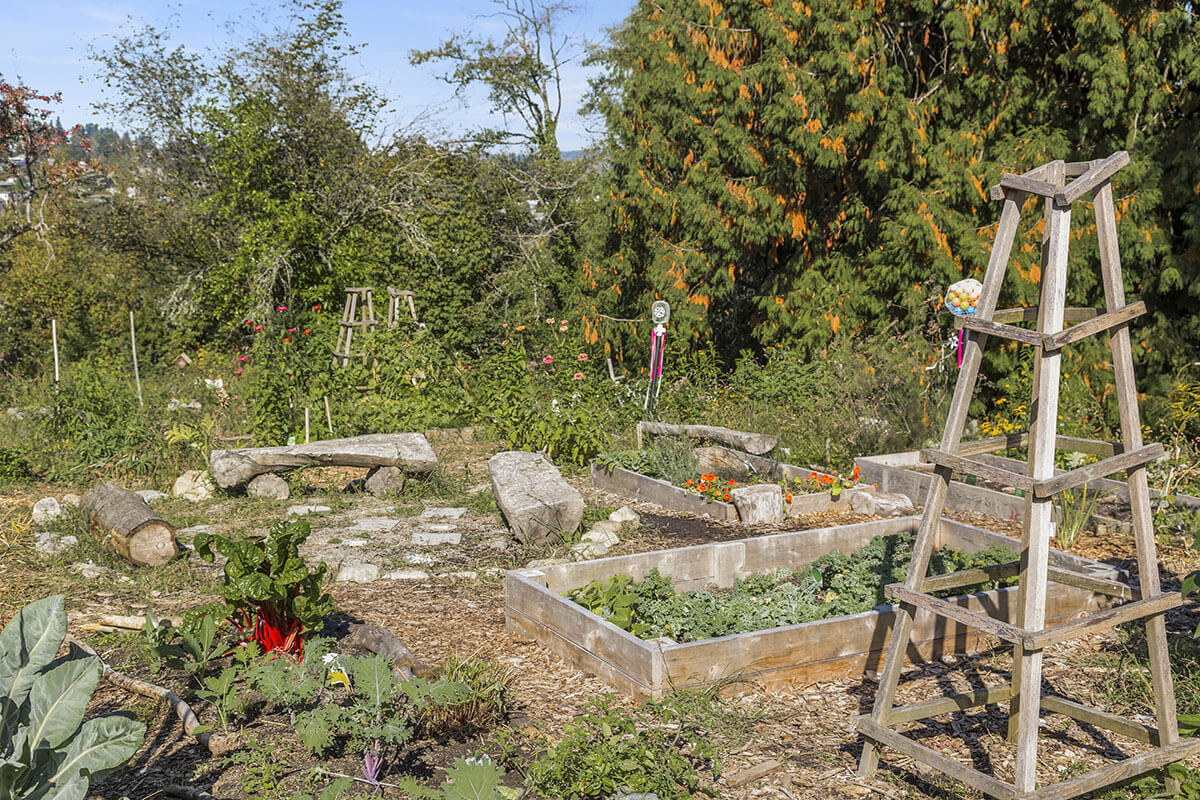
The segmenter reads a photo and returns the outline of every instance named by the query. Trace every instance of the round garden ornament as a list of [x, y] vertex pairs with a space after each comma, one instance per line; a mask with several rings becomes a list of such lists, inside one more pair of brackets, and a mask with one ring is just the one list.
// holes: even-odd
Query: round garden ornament
[[[956, 316], [973, 316], [977, 311], [983, 285], [975, 279], [963, 279], [951, 285], [946, 293], [945, 304], [949, 311]], [[957, 359], [957, 365], [961, 368], [964, 348], [967, 340], [967, 333], [965, 329], [959, 329], [959, 337]]]

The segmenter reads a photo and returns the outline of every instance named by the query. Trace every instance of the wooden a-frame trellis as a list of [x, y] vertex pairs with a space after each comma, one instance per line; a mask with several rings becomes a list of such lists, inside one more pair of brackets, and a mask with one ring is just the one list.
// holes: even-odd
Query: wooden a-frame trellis
[[[993, 797], [1065, 800], [1199, 753], [1200, 739], [1179, 740], [1163, 613], [1181, 603], [1180, 593], [1161, 592], [1145, 464], [1163, 455], [1161, 444], [1143, 445], [1128, 322], [1146, 310], [1142, 302], [1126, 304], [1119, 256], [1111, 177], [1130, 161], [1123, 150], [1104, 160], [1077, 163], [1051, 162], [1019, 176], [1006, 173], [990, 195], [1004, 204], [975, 316], [962, 318], [962, 326], [971, 332], [940, 447], [921, 452], [935, 466], [906, 582], [888, 586], [888, 596], [900, 604], [872, 712], [856, 720], [865, 741], [858, 772], [864, 777], [875, 772], [881, 746], [889, 747]], [[1042, 694], [1042, 660], [1045, 647], [1119, 624], [1144, 618], [1156, 709], [1156, 728], [1061, 697]], [[1140, 586], [1067, 574], [1048, 565], [1055, 494], [1119, 471], [1127, 471]], [[1013, 645], [1012, 683], [902, 707], [893, 706], [915, 613], [918, 609], [986, 631]], [[931, 579], [925, 577], [952, 473], [964, 473], [1024, 490], [1027, 499], [1020, 561]], [[1057, 437], [1061, 349], [1099, 332], [1109, 336], [1122, 434], [1120, 443]], [[984, 348], [990, 335], [1036, 348], [1029, 432], [963, 443], [961, 439]], [[1009, 701], [1009, 739], [1016, 744], [1014, 784], [974, 769], [892, 729], [901, 724], [1004, 701]], [[1043, 709], [1152, 746], [1144, 752], [1038, 789], [1036, 782], [1039, 716]], [[1036, 307], [995, 310], [1023, 204], [1029, 194], [1045, 198], [1040, 304]], [[1064, 308], [1072, 204], [1090, 191], [1093, 197], [1106, 309]], [[985, 573], [990, 579], [1019, 576], [1017, 625], [932, 597], [928, 592], [977, 583]], [[1044, 622], [1048, 580], [1077, 585], [1124, 602], [1092, 616], [1046, 629]], [[1027, 445], [1028, 461], [1025, 473], [1008, 470], [974, 457]], [[1098, 462], [1067, 472], [1054, 470], [1055, 447], [1102, 456]], [[1012, 324], [1036, 320], [1036, 330]]]

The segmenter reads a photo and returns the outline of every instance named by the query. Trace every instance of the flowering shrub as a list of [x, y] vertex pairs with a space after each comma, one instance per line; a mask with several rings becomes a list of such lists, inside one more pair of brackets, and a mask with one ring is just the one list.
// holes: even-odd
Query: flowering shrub
[[722, 479], [712, 474], [703, 474], [697, 479], [689, 479], [683, 482], [683, 488], [695, 493], [703, 495], [710, 502], [717, 500], [728, 502], [732, 500], [731, 490], [737, 486], [735, 481]]

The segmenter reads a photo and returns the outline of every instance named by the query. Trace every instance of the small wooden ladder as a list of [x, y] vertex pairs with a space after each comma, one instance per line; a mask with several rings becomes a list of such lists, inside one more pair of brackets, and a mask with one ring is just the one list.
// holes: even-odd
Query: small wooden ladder
[[[872, 712], [856, 719], [865, 741], [858, 774], [868, 777], [877, 768], [880, 746], [887, 746], [995, 798], [1064, 800], [1158, 768], [1200, 752], [1200, 738], [1179, 739], [1166, 637], [1165, 612], [1181, 604], [1180, 594], [1161, 591], [1145, 464], [1164, 455], [1161, 444], [1143, 444], [1128, 323], [1146, 310], [1142, 302], [1126, 303], [1119, 254], [1111, 177], [1130, 161], [1123, 150], [1104, 160], [1075, 163], [1053, 161], [1021, 175], [1005, 174], [990, 195], [1004, 204], [976, 315], [962, 318], [960, 325], [975, 334], [969, 339], [940, 447], [921, 452], [934, 469], [906, 581], [886, 587], [890, 598], [898, 602], [896, 619]], [[980, 569], [926, 580], [927, 569], [953, 473], [972, 475], [1024, 490], [1026, 502], [1021, 561], [985, 569], [991, 578], [1019, 575], [1017, 625], [933, 597], [930, 592], [979, 582]], [[1157, 725], [1151, 726], [1042, 692], [1043, 651], [1049, 646], [1140, 618], [1145, 620]], [[1070, 574], [1049, 565], [1054, 495], [1119, 471], [1127, 472], [1140, 586]], [[1011, 683], [904, 707], [893, 706], [910, 639], [914, 614], [920, 610], [985, 631], [1014, 646]], [[1101, 332], [1109, 337], [1123, 440], [1117, 444], [1057, 436], [1062, 348]], [[1035, 347], [1030, 431], [964, 443], [961, 439], [985, 344], [991, 336]], [[979, 771], [894, 730], [898, 725], [1004, 701], [1009, 701], [1009, 740], [1016, 743], [1014, 784]], [[1038, 789], [1036, 781], [1039, 716], [1043, 709], [1150, 745], [1144, 752]], [[995, 310], [1024, 201], [1031, 194], [1045, 199], [1040, 303], [1037, 307]], [[1064, 308], [1072, 204], [1089, 192], [1093, 198], [1106, 309]], [[1044, 622], [1048, 580], [1069, 583], [1124, 602], [1090, 616], [1046, 629]], [[1058, 448], [1103, 456], [1100, 461], [1068, 472], [1056, 472], [1053, 459]], [[1027, 445], [1029, 459], [1024, 473], [1005, 468], [984, 454]], [[1035, 320], [1036, 330], [1014, 325]]]
[[366, 363], [367, 355], [365, 351], [353, 352], [352, 344], [356, 330], [362, 332], [375, 330], [378, 324], [373, 310], [372, 287], [347, 287], [343, 314], [341, 318], [338, 338], [334, 351], [334, 365], [337, 366], [339, 358], [343, 367], [347, 366], [352, 357], [361, 357], [363, 363]]

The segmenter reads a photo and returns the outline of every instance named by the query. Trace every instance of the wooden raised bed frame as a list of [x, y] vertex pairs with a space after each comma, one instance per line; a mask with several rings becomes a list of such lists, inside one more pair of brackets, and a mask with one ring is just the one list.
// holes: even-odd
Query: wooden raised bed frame
[[[734, 504], [715, 500], [710, 502], [704, 496], [668, 482], [618, 467], [609, 468], [593, 462], [591, 466], [592, 483], [595, 488], [613, 492], [635, 500], [653, 503], [667, 509], [728, 521], [739, 521], [739, 516]], [[856, 492], [873, 490], [861, 485], [843, 491], [837, 499], [833, 499], [828, 491], [794, 496], [791, 503], [784, 503], [787, 517], [849, 508], [849, 499]], [[806, 477], [814, 472], [819, 476], [832, 477], [818, 471], [798, 467], [743, 453], [737, 453], [738, 457], [743, 458], [769, 481], [780, 481]]]
[[[730, 586], [734, 580], [774, 569], [799, 567], [835, 549], [850, 553], [877, 536], [915, 530], [921, 518], [913, 516], [566, 564], [509, 571], [506, 575], [505, 612], [508, 627], [536, 640], [576, 666], [597, 675], [618, 690], [639, 698], [659, 698], [673, 688], [695, 687], [730, 678], [749, 679], [764, 686], [838, 679], [880, 668], [894, 617], [892, 605], [861, 613], [772, 629], [680, 644], [668, 639], [641, 640], [571, 601], [562, 594], [595, 580], [625, 573], [639, 579], [656, 567], [682, 591], [713, 585]], [[918, 611], [908, 660], [935, 659], [950, 653], [971, 652], [987, 645], [988, 636], [964, 625]], [[1108, 606], [1109, 601], [1086, 590], [1056, 582], [1047, 600], [1047, 625], [1076, 619]], [[973, 526], [943, 518], [938, 543], [974, 553], [996, 542], [1017, 549], [1019, 541]], [[1015, 587], [955, 598], [953, 603], [1012, 623], [1016, 608]], [[1068, 554], [1052, 552], [1051, 563], [1065, 572], [1116, 581], [1127, 579], [1122, 570]]]

